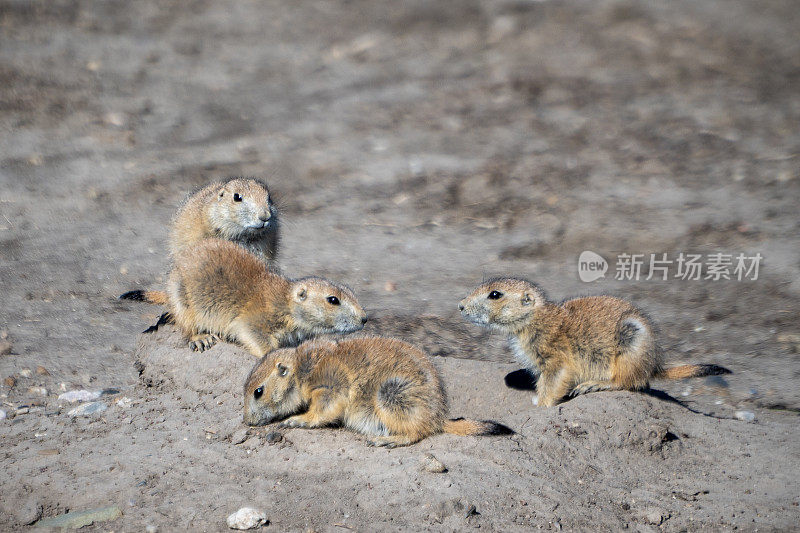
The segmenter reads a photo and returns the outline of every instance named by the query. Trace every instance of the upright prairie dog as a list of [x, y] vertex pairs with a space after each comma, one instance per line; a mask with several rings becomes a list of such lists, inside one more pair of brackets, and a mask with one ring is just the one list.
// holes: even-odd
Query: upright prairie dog
[[549, 301], [540, 287], [526, 280], [510, 278], [500, 278], [484, 282], [458, 304], [462, 315], [473, 323], [510, 334], [517, 359], [539, 378], [537, 384], [538, 406], [552, 406], [568, 395], [573, 396], [599, 390], [638, 390], [648, 387], [650, 379], [678, 379], [731, 373], [728, 369], [715, 365], [685, 365], [669, 368], [662, 368], [662, 354], [656, 343], [652, 325], [642, 312], [626, 301], [608, 296], [577, 298], [558, 304]]
[[255, 255], [264, 262], [273, 263], [278, 253], [279, 235], [278, 215], [266, 184], [253, 178], [232, 178], [222, 182], [214, 182], [188, 197], [173, 218], [169, 243], [170, 253], [174, 258], [183, 250], [206, 238], [212, 237], [235, 242]]
[[[171, 314], [192, 349], [202, 351], [214, 345], [218, 337], [239, 343], [257, 358], [276, 348], [295, 345], [315, 335], [329, 333], [349, 333], [362, 329], [367, 317], [352, 291], [322, 278], [308, 277], [292, 280], [271, 271], [254, 255], [233, 243], [217, 239], [207, 239], [178, 253], [168, 281], [167, 302]], [[130, 291], [119, 298], [161, 303], [163, 293], [159, 291]]]
[[[217, 238], [234, 242], [252, 253], [265, 263], [274, 266], [278, 251], [279, 237], [278, 215], [266, 184], [254, 178], [231, 178], [222, 182], [214, 182], [187, 197], [173, 218], [169, 242], [170, 255], [174, 258], [183, 251], [208, 238]], [[148, 291], [147, 301], [166, 306], [169, 298], [165, 291]], [[157, 323], [146, 329], [144, 333], [155, 331], [160, 325], [174, 322], [174, 317], [167, 311], [158, 319]], [[138, 291], [131, 291], [125, 294], [132, 299], [143, 299], [133, 297]]]
[[446, 420], [448, 410], [445, 390], [437, 371], [425, 353], [410, 344], [390, 338], [371, 337], [347, 339], [336, 342], [318, 340], [306, 342], [295, 348], [277, 350], [268, 354], [253, 368], [244, 385], [244, 423], [251, 425], [262, 425], [284, 418], [282, 426], [312, 428], [339, 424], [367, 436], [369, 445], [391, 447], [410, 445], [426, 437], [443, 432], [459, 435], [492, 435], [514, 433], [509, 428], [493, 422], [460, 419]]

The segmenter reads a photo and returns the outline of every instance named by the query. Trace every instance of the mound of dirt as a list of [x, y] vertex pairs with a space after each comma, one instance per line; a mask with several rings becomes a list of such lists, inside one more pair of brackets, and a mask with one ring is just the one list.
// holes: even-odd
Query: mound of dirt
[[[764, 525], [790, 525], [792, 512], [765, 495], [778, 484], [793, 485], [788, 472], [767, 479], [759, 475], [773, 460], [756, 452], [766, 436], [759, 424], [783, 424], [786, 420], [765, 420], [755, 424], [713, 417], [688, 408], [659, 391], [594, 393], [546, 410], [532, 406], [531, 393], [504, 388], [502, 376], [516, 368], [512, 365], [434, 356], [449, 393], [452, 416], [497, 420], [517, 431], [510, 437], [460, 437], [439, 434], [410, 447], [390, 451], [366, 447], [364, 437], [342, 429], [286, 430], [271, 426], [247, 429], [241, 422], [242, 384], [256, 360], [239, 347], [222, 343], [203, 353], [191, 352], [169, 327], [139, 338], [136, 351], [137, 366], [141, 373], [141, 438], [156, 437], [162, 424], [191, 439], [164, 454], [192, 454], [209, 469], [195, 470], [193, 482], [209, 489], [202, 501], [173, 495], [198, 521], [180, 522], [177, 517], [168, 519], [165, 525], [186, 526], [208, 523], [207, 507], [220, 518], [245, 504], [267, 509], [271, 523], [282, 529], [310, 526], [325, 529], [337, 524], [357, 529], [442, 527], [455, 530], [474, 525], [500, 530], [535, 527], [587, 528], [596, 523], [598, 513], [611, 529], [669, 524], [670, 529], [733, 527], [739, 506], [764, 506]], [[147, 449], [132, 449], [124, 439], [116, 439], [110, 448], [133, 462]], [[168, 470], [157, 473], [152, 486], [161, 487], [177, 483], [181, 472]], [[438, 475], [424, 471], [425, 453], [433, 454], [448, 470]], [[170, 516], [170, 504], [154, 497], [147, 500], [163, 516]], [[305, 508], [299, 516], [295, 511], [298, 504]], [[750, 487], [745, 494], [733, 487]]]

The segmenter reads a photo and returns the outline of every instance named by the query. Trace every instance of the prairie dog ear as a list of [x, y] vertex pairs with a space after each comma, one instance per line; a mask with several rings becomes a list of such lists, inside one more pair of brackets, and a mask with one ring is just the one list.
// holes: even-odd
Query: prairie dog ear
[[521, 303], [523, 306], [527, 306], [532, 304], [534, 303], [534, 299], [532, 294], [528, 291], [524, 292], [521, 299]]
[[278, 363], [276, 366], [278, 373], [279, 377], [285, 377], [288, 373], [288, 367], [282, 363]]
[[220, 200], [224, 197], [225, 193], [225, 189], [223, 188], [221, 188], [218, 193], [218, 200]]
[[295, 299], [300, 302], [304, 301], [307, 297], [307, 290], [305, 287], [301, 287], [299, 288], [298, 288], [295, 294]]

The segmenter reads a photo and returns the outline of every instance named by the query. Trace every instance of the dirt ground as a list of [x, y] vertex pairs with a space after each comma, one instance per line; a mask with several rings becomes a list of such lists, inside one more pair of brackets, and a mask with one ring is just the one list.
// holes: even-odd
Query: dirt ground
[[[85, 529], [103, 531], [227, 530], [226, 516], [247, 504], [265, 511], [273, 531], [465, 530], [789, 530], [800, 523], [800, 355], [800, 11], [791, 0], [629, 1], [331, 1], [309, 3], [239, 0], [164, 2], [0, 0], [0, 343], [0, 458], [0, 530], [16, 530], [63, 513], [117, 505], [123, 516]], [[248, 174], [268, 179], [284, 220], [280, 265], [289, 276], [321, 275], [350, 285], [371, 317], [364, 333], [392, 335], [416, 343], [433, 355], [448, 387], [452, 415], [495, 419], [518, 431], [511, 437], [437, 436], [405, 449], [369, 449], [361, 436], [341, 430], [243, 430], [240, 387], [254, 360], [237, 346], [219, 345], [201, 355], [190, 352], [171, 328], [140, 336], [162, 309], [115, 298], [128, 289], [161, 286], [165, 278], [167, 221], [187, 192], [216, 178]], [[669, 362], [716, 362], [733, 370], [732, 376], [655, 383], [648, 393], [594, 393], [546, 410], [532, 406], [532, 391], [506, 388], [503, 377], [516, 369], [506, 339], [466, 323], [457, 312], [457, 301], [485, 277], [510, 274], [537, 280], [555, 300], [582, 294], [614, 294], [634, 301], [655, 319]], [[618, 254], [762, 254], [757, 280], [644, 280], [614, 280]], [[73, 417], [59, 393], [81, 389], [104, 392], [102, 413]], [[578, 279], [578, 256], [588, 249], [611, 262], [605, 278], [587, 284]], [[448, 467], [443, 475], [419, 470], [424, 453], [432, 453]]]

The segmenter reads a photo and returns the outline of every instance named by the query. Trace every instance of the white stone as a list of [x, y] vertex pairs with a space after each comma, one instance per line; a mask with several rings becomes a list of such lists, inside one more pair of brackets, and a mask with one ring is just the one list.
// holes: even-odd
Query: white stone
[[82, 402], [91, 401], [99, 398], [101, 394], [100, 391], [73, 390], [61, 394], [57, 397], [59, 401], [76, 402]]
[[227, 517], [227, 526], [232, 529], [243, 530], [253, 529], [259, 527], [267, 522], [266, 513], [249, 507], [244, 507]]
[[753, 412], [741, 410], [735, 412], [735, 417], [739, 420], [747, 422], [753, 422], [755, 419], [755, 415]]
[[130, 407], [132, 404], [132, 400], [127, 397], [123, 397], [118, 400], [117, 400], [116, 404], [118, 407], [125, 408]]

